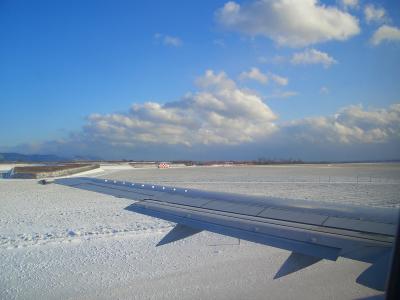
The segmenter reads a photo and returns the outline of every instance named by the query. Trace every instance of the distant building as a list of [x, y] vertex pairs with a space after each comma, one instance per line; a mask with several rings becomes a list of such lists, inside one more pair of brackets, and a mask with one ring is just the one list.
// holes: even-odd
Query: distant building
[[171, 166], [169, 164], [165, 162], [162, 162], [158, 164], [158, 168], [163, 169], [169, 168]]

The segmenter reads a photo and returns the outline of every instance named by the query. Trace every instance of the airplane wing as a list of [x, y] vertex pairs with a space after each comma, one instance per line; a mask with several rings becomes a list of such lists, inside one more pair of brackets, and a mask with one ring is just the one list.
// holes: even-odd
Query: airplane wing
[[384, 290], [400, 211], [393, 208], [378, 208], [311, 201], [285, 199], [270, 197], [240, 195], [236, 194], [211, 192], [190, 189], [103, 179], [81, 177], [57, 179], [55, 183], [72, 187], [134, 200], [136, 201], [125, 209], [131, 211], [166, 220], [177, 224], [158, 244], [158, 246], [179, 240], [204, 230], [245, 240], [291, 251], [292, 253], [275, 276], [276, 279], [313, 264], [323, 259], [335, 261], [340, 256], [372, 264], [357, 279], [358, 283], [380, 290]]

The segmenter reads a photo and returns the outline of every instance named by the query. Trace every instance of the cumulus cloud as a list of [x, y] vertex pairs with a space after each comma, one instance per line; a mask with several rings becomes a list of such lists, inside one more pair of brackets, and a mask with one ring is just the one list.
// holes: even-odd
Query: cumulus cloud
[[389, 159], [399, 158], [400, 148], [400, 104], [394, 104], [386, 108], [366, 109], [359, 105], [345, 107], [333, 115], [308, 118], [276, 124], [276, 116], [258, 97], [240, 90], [225, 74], [209, 71], [198, 80], [206, 87], [195, 94], [188, 94], [182, 100], [165, 104], [149, 103], [134, 105], [129, 112], [104, 115], [96, 114], [89, 117], [87, 123], [80, 132], [76, 132], [66, 139], [31, 145], [21, 145], [8, 151], [14, 151], [36, 153], [54, 153], [67, 156], [73, 154], [99, 156], [104, 158], [163, 159], [254, 159], [258, 157], [297, 157], [310, 160], [332, 160]]
[[341, 4], [346, 8], [354, 8], [358, 7], [359, 3], [359, 1], [357, 0], [341, 0]]
[[367, 23], [376, 22], [382, 22], [386, 20], [386, 13], [385, 9], [381, 7], [377, 7], [372, 4], [367, 4], [364, 9], [364, 13], [365, 19]]
[[299, 65], [300, 64], [304, 65], [313, 64], [321, 64], [326, 68], [330, 67], [332, 64], [336, 64], [337, 62], [334, 58], [330, 56], [326, 53], [312, 48], [313, 49], [307, 49], [301, 52], [294, 53], [291, 59], [291, 63], [295, 65]]
[[263, 84], [267, 84], [268, 80], [268, 79], [267, 75], [261, 72], [258, 68], [254, 67], [249, 70], [250, 71], [245, 71], [241, 73], [239, 77], [241, 81], [242, 80], [248, 80], [248, 79], [257, 81]]
[[342, 109], [335, 115], [326, 117], [322, 116], [293, 121], [282, 127], [286, 134], [297, 140], [306, 141], [316, 144], [322, 144], [329, 143], [333, 145], [338, 143], [341, 144], [370, 144], [383, 143], [400, 139], [400, 104], [393, 104], [387, 109], [378, 109], [364, 110], [361, 105], [353, 106], [349, 106]]
[[179, 47], [183, 45], [183, 44], [182, 40], [178, 37], [156, 33], [154, 36], [154, 38], [159, 42], [163, 42], [161, 43], [167, 46], [178, 47]]
[[[315, 117], [279, 123], [277, 115], [258, 95], [247, 89], [239, 87], [226, 73], [209, 70], [196, 80], [197, 90], [186, 94], [178, 101], [164, 103], [150, 102], [132, 105], [129, 111], [109, 114], [91, 114], [82, 129], [71, 134], [68, 138], [30, 145], [22, 145], [11, 150], [17, 151], [41, 153], [55, 153], [66, 156], [73, 154], [99, 156], [105, 158], [163, 159], [253, 159], [269, 153], [273, 157], [285, 157], [292, 156], [310, 159], [339, 159], [337, 149], [343, 149], [341, 159], [351, 159], [347, 155], [353, 150], [353, 159], [360, 159], [360, 148], [365, 158], [398, 158], [400, 151], [400, 104], [394, 104], [386, 108], [366, 109], [359, 105], [345, 107], [332, 115]], [[274, 94], [262, 99], [290, 97], [298, 93], [290, 91], [278, 91]], [[331, 156], [324, 156], [328, 150]]]
[[264, 73], [257, 68], [256, 67], [252, 67], [249, 71], [245, 71], [240, 74], [239, 77], [240, 80], [253, 80], [258, 82], [262, 84], [266, 84], [270, 81], [274, 82], [276, 84], [283, 86], [287, 85], [289, 80], [287, 78], [270, 72], [267, 74]]
[[370, 40], [371, 44], [375, 46], [379, 45], [383, 42], [399, 42], [400, 40], [400, 29], [396, 27], [385, 25], [383, 25], [377, 29], [373, 34]]
[[287, 85], [289, 81], [288, 78], [271, 73], [269, 73], [269, 78], [277, 84], [282, 86], [286, 86]]
[[301, 47], [332, 40], [344, 41], [360, 32], [358, 19], [350, 14], [335, 7], [323, 5], [316, 0], [256, 0], [244, 6], [232, 1], [228, 2], [216, 12], [216, 19], [224, 28], [246, 34], [252, 36], [263, 36], [271, 39], [280, 45], [295, 47]]
[[181, 101], [167, 103], [163, 105], [152, 102], [133, 105], [130, 111], [124, 114], [92, 115], [88, 118], [88, 123], [85, 128], [85, 132], [93, 137], [107, 140], [113, 144], [129, 145], [133, 147], [139, 144], [163, 144], [192, 146], [198, 144], [236, 144], [252, 141], [259, 136], [267, 135], [275, 131], [275, 124], [276, 116], [260, 97], [246, 90], [239, 89], [234, 81], [229, 78], [224, 72], [216, 73], [210, 70], [196, 81], [200, 91], [185, 95]]

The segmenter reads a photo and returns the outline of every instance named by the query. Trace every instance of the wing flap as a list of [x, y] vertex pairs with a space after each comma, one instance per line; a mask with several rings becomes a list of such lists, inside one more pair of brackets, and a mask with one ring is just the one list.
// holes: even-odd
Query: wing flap
[[167, 194], [157, 195], [155, 197], [151, 198], [159, 201], [177, 204], [181, 204], [189, 206], [198, 207], [200, 207], [211, 201], [209, 199], [205, 199], [194, 197], [187, 197], [187, 196], [165, 193]]
[[301, 223], [316, 225], [322, 225], [328, 217], [324, 215], [292, 211], [283, 209], [269, 208], [261, 212], [258, 216], [267, 218], [298, 222]]
[[314, 234], [300, 231], [294, 232], [292, 230], [273, 224], [266, 224], [239, 218], [235, 216], [221, 215], [209, 213], [205, 211], [196, 211], [183, 207], [171, 206], [146, 200], [147, 201], [138, 202], [127, 207], [126, 209], [132, 211], [159, 218], [172, 222], [185, 225], [193, 228], [207, 230], [212, 232], [230, 236], [287, 250], [331, 260], [336, 260], [340, 252], [339, 248], [323, 245], [316, 243], [318, 234]]
[[247, 215], [256, 216], [264, 210], [267, 208], [263, 206], [261, 206], [249, 205], [237, 203], [233, 203], [225, 201], [221, 201], [211, 200], [213, 201], [209, 201], [206, 205], [202, 205], [201, 208], [209, 209], [212, 210], [216, 210], [234, 213], [242, 214]]
[[397, 227], [393, 224], [381, 223], [369, 221], [353, 219], [334, 217], [329, 217], [324, 224], [324, 226], [329, 227], [340, 228], [363, 232], [375, 233], [376, 234], [390, 235], [394, 236], [396, 232]]

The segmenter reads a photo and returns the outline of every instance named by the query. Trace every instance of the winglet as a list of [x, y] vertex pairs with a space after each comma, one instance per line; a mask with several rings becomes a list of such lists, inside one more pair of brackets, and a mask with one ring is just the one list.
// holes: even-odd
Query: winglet
[[167, 235], [163, 237], [163, 239], [155, 246], [159, 246], [163, 245], [180, 240], [198, 233], [204, 230], [199, 229], [196, 229], [185, 225], [179, 224], [177, 224], [171, 231], [167, 233]]
[[274, 278], [275, 279], [285, 276], [300, 270], [316, 263], [323, 259], [322, 258], [306, 255], [294, 252], [293, 251], [275, 275]]

